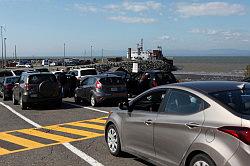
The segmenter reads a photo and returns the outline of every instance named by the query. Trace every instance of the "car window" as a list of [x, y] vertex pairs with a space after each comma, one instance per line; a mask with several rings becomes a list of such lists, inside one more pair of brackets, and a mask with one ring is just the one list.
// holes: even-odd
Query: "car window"
[[19, 81], [19, 77], [9, 77], [11, 78], [6, 78], [6, 83], [10, 84], [11, 83], [15, 83]]
[[225, 91], [210, 93], [210, 95], [218, 100], [235, 111], [238, 112], [240, 112], [244, 114], [250, 115], [250, 90], [248, 89], [244, 90], [235, 90]]
[[76, 76], [78, 76], [78, 71], [70, 71], [71, 76], [74, 72], [75, 77]]
[[166, 92], [166, 90], [161, 90], [159, 91], [155, 91], [151, 93], [146, 94], [146, 95], [139, 99], [134, 103], [132, 107], [133, 107], [133, 110], [137, 110], [151, 112], [157, 112], [163, 99], [164, 99]]
[[97, 73], [95, 69], [92, 69], [88, 70], [81, 70], [80, 74], [81, 72], [81, 76], [90, 75], [97, 75]]
[[87, 85], [91, 85], [95, 84], [96, 80], [96, 79], [92, 77], [88, 79], [88, 81]]
[[81, 83], [81, 86], [87, 85], [88, 83], [89, 78], [84, 79]]
[[119, 77], [105, 77], [107, 78], [102, 78], [100, 79], [100, 83], [102, 83], [104, 85], [122, 85], [126, 83], [121, 79], [123, 78]]
[[20, 85], [21, 84], [25, 82], [25, 76], [21, 76], [20, 80], [19, 81]]
[[169, 94], [169, 96], [164, 112], [174, 114], [192, 114], [201, 111], [204, 107], [204, 101], [200, 98], [193, 94], [185, 91], [179, 90], [171, 90]]
[[40, 74], [38, 75], [33, 75], [29, 76], [29, 84], [39, 84], [45, 81], [56, 82], [57, 82], [55, 75], [50, 74], [49, 76], [49, 74], [45, 74], [45, 75]]

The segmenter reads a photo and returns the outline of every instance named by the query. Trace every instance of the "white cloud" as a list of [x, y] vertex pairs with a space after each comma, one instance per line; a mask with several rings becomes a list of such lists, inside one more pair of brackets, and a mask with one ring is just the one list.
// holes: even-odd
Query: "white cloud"
[[246, 9], [243, 5], [239, 4], [231, 4], [224, 2], [210, 2], [206, 3], [202, 3], [182, 4], [177, 4], [176, 11], [178, 13], [183, 17], [202, 16], [224, 16], [237, 15], [241, 15], [245, 14], [246, 10]]
[[119, 16], [118, 16], [114, 16], [112, 17], [108, 17], [108, 19], [121, 22], [124, 23], [135, 23], [150, 24], [156, 22], [156, 19], [152, 18], [136, 17]]
[[87, 13], [91, 12], [94, 13], [98, 11], [98, 8], [96, 6], [89, 4], [80, 4], [76, 3], [72, 6], [75, 7], [73, 8], [83, 13]]
[[141, 12], [153, 10], [159, 10], [161, 8], [162, 4], [158, 2], [153, 1], [139, 2], [134, 2], [127, 1], [123, 2], [124, 3], [118, 5], [114, 4], [110, 4], [104, 7], [106, 9], [110, 11], [131, 11], [136, 13]]

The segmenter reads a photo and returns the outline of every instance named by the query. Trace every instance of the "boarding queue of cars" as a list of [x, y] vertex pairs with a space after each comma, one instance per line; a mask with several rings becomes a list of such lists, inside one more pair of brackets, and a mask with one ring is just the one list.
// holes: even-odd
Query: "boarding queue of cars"
[[163, 84], [174, 83], [177, 81], [172, 73], [156, 70], [147, 71], [134, 74], [129, 74], [128, 72], [120, 71], [99, 73], [93, 68], [83, 68], [70, 70], [69, 72], [59, 71], [49, 72], [48, 68], [39, 68], [41, 69], [10, 71], [8, 70], [4, 71], [0, 87], [1, 92], [0, 94], [4, 100], [11, 99], [13, 100], [13, 104], [20, 104], [22, 109], [26, 109], [35, 105], [43, 103], [52, 103], [58, 107], [61, 105], [63, 97], [74, 97], [76, 103], [80, 103], [82, 102], [91, 104], [93, 106], [99, 105], [108, 101], [112, 101], [112, 103], [117, 103], [128, 100], [128, 96], [135, 96], [146, 90]]
[[[139, 73], [132, 75], [122, 71], [112, 72], [108, 72], [99, 74], [91, 68], [74, 70], [67, 74], [63, 72], [50, 73], [44, 70], [29, 71], [24, 72], [19, 76], [9, 76], [1, 77], [1, 95], [5, 100], [12, 95], [13, 104], [20, 104], [22, 109], [26, 109], [36, 104], [47, 103], [52, 103], [59, 107], [61, 105], [63, 94], [65, 90], [61, 81], [63, 73], [80, 82], [74, 89], [74, 98], [76, 103], [84, 102], [96, 106], [106, 101], [115, 101], [119, 102], [119, 106], [110, 112], [105, 127], [105, 136], [106, 144], [111, 154], [115, 156], [122, 156], [125, 152], [130, 153], [157, 165], [186, 166], [233, 166], [237, 165], [244, 166], [249, 166], [250, 160], [250, 83], [247, 83], [247, 78], [244, 82], [224, 81], [203, 81], [176, 83], [177, 81], [172, 73], [155, 70]], [[128, 102], [128, 93], [133, 91], [130, 87], [138, 89], [135, 94], [141, 93]]]

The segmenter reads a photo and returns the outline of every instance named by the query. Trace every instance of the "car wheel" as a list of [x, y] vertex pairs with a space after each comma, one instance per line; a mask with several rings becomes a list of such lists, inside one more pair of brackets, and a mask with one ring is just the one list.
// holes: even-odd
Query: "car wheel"
[[199, 154], [195, 156], [194, 156], [190, 162], [189, 166], [216, 166], [215, 162], [207, 155], [205, 154]]
[[7, 100], [5, 93], [3, 93], [3, 97], [2, 95], [3, 101], [5, 101]]
[[91, 106], [95, 107], [96, 105], [97, 107], [97, 103], [94, 95], [91, 95], [90, 102]]
[[13, 105], [17, 105], [18, 103], [18, 102], [15, 98], [14, 94], [12, 94], [12, 99]]
[[27, 108], [28, 107], [26, 102], [23, 102], [22, 96], [21, 94], [20, 101], [21, 102], [19, 102], [22, 110], [26, 110]]
[[106, 136], [106, 140], [109, 150], [112, 155], [117, 156], [121, 155], [122, 151], [121, 152], [121, 147], [119, 135], [115, 126], [113, 124], [108, 127]]
[[75, 93], [74, 98], [76, 104], [80, 104], [81, 103], [81, 99], [82, 98], [78, 97]]

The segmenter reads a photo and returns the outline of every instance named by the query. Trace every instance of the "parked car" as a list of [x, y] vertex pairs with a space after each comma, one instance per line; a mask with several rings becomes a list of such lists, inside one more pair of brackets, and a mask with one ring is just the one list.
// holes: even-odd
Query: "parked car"
[[18, 76], [9, 76], [7, 77], [6, 77], [0, 81], [0, 94], [3, 99], [4, 100], [11, 99], [12, 97], [12, 90], [16, 82], [18, 82], [20, 77]]
[[185, 166], [233, 166], [237, 165], [242, 166], [248, 166], [250, 162], [250, 120], [250, 84], [245, 82], [216, 81], [212, 82], [207, 81], [201, 82], [190, 82], [159, 86], [151, 89], [141, 94], [128, 103], [121, 103], [118, 108], [114, 110], [110, 113], [106, 123], [105, 132], [105, 137], [110, 153], [115, 156], [121, 155], [122, 151], [128, 152], [141, 157], [158, 165]]
[[13, 104], [20, 104], [22, 109], [26, 109], [31, 106], [35, 104], [53, 103], [59, 107], [60, 106], [62, 102], [61, 91], [61, 87], [60, 87], [54, 74], [46, 72], [45, 73], [39, 72], [23, 72], [21, 76], [19, 82], [14, 86], [13, 90], [12, 101], [13, 99]]
[[75, 75], [75, 76], [80, 82], [81, 78], [82, 78], [87, 75], [97, 75], [97, 71], [93, 68], [82, 68], [78, 69], [75, 69], [70, 71], [69, 74], [74, 75]]
[[250, 77], [246, 77], [243, 81], [244, 82], [250, 82]]
[[161, 85], [163, 85], [177, 82], [177, 80], [174, 75], [170, 72], [163, 71], [159, 70], [152, 70], [148, 71], [142, 72], [135, 74], [128, 79], [127, 82], [128, 93], [132, 95], [137, 95], [151, 88]]
[[78, 103], [82, 101], [82, 100], [85, 101], [89, 102], [93, 106], [97, 106], [97, 105], [106, 101], [112, 102], [119, 101], [127, 101], [127, 89], [125, 83], [122, 79], [121, 77], [113, 75], [105, 74], [103, 75], [87, 76], [83, 78], [83, 79], [78, 87], [76, 88], [75, 93], [75, 102]]

